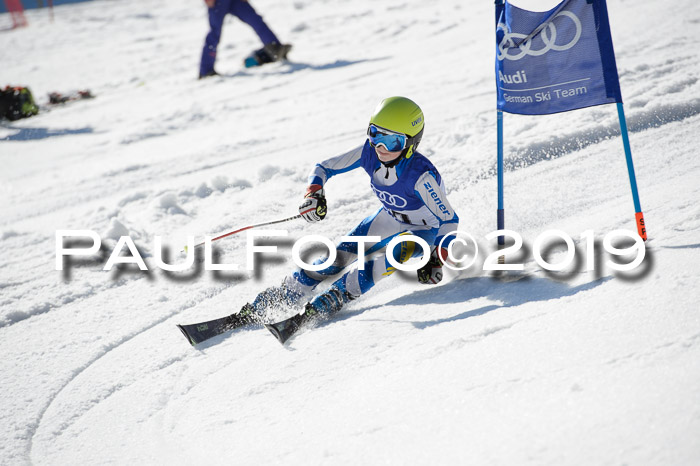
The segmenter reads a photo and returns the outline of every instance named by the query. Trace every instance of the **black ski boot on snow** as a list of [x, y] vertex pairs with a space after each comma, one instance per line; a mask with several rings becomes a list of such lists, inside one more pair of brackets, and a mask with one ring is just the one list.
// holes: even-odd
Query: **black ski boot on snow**
[[311, 323], [315, 323], [328, 318], [340, 310], [346, 303], [355, 298], [347, 292], [334, 287], [332, 287], [316, 297], [310, 302], [306, 304], [304, 312], [283, 321], [272, 324], [265, 324], [266, 328], [283, 344], [297, 332], [302, 327]]
[[264, 64], [286, 59], [289, 52], [292, 46], [289, 44], [281, 44], [277, 42], [274, 42], [267, 44], [262, 48], [253, 52], [253, 53], [244, 60], [245, 67], [249, 68], [263, 65]]

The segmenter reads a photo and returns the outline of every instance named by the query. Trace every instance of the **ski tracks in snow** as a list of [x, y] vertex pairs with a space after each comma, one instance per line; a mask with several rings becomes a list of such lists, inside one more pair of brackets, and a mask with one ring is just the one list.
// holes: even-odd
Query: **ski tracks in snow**
[[[172, 323], [164, 328], [165, 339], [173, 335], [179, 336], [172, 321], [174, 316], [179, 316], [189, 310], [202, 305], [226, 290], [228, 285], [210, 289], [189, 300], [145, 326], [101, 347], [100, 352], [79, 367], [72, 369], [69, 378], [53, 394], [37, 416], [36, 421], [30, 424], [28, 433], [27, 458], [36, 463], [36, 451], [38, 441], [44, 449], [49, 444], [55, 444], [63, 433], [101, 403], [140, 379], [145, 374], [157, 373], [193, 355], [189, 354], [190, 348], [183, 340], [182, 350], [179, 355], [164, 358], [144, 361], [142, 357], [123, 357], [116, 366], [110, 366], [109, 362], [103, 363], [108, 366], [106, 371], [93, 378], [86, 376], [94, 368], [101, 365], [104, 360], [159, 326]], [[141, 339], [141, 346], [128, 348], [135, 354], [140, 354], [146, 351], [159, 353], [153, 348], [157, 343], [151, 343], [150, 348], [147, 340]], [[83, 394], [75, 398], [68, 395], [62, 404], [69, 405], [79, 404], [67, 409], [63, 406], [59, 407], [63, 395], [69, 392]], [[100, 380], [104, 377], [117, 379], [105, 386], [100, 386]], [[136, 369], [131, 365], [137, 360], [144, 364]], [[51, 413], [50, 418], [50, 427], [43, 427], [47, 422], [47, 413]], [[118, 370], [120, 365], [126, 365], [126, 373]]]

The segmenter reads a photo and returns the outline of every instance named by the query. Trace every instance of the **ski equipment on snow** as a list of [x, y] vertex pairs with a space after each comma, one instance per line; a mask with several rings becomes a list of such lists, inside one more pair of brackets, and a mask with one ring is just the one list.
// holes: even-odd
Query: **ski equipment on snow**
[[87, 99], [91, 99], [95, 97], [90, 90], [86, 89], [73, 92], [70, 92], [66, 94], [62, 94], [58, 92], [52, 92], [48, 94], [49, 98], [49, 104], [52, 105], [62, 104], [73, 101]]
[[267, 44], [262, 48], [253, 52], [253, 53], [244, 60], [244, 64], [246, 68], [250, 68], [263, 65], [264, 64], [286, 59], [288, 54], [292, 47], [290, 44], [282, 44], [275, 42]]
[[192, 324], [177, 324], [177, 326], [188, 340], [193, 346], [216, 336], [227, 332], [234, 329], [258, 323], [260, 323], [259, 319], [252, 306], [246, 304], [239, 313], [235, 313], [225, 317], [204, 322]]
[[333, 286], [325, 292], [317, 296], [310, 302], [306, 304], [304, 312], [277, 323], [265, 324], [265, 326], [283, 345], [287, 341], [304, 326], [311, 323], [315, 323], [328, 318], [339, 311], [346, 303], [355, 298], [347, 292]]
[[307, 305], [305, 311], [285, 320], [275, 323], [265, 324], [265, 326], [277, 339], [283, 346], [292, 336], [298, 332], [300, 328], [312, 322], [316, 321], [320, 318], [316, 310], [308, 304]]

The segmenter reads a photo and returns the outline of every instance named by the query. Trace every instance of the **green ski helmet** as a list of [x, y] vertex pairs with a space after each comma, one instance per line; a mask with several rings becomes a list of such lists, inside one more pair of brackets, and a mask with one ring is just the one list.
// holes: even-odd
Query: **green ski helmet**
[[[404, 134], [409, 137], [401, 154], [396, 160], [400, 160], [404, 158], [410, 158], [417, 149], [422, 137], [424, 128], [424, 116], [420, 107], [413, 101], [405, 97], [397, 96], [384, 99], [375, 109], [370, 119], [369, 126], [374, 125], [382, 129]], [[368, 128], [368, 135], [371, 129]]]

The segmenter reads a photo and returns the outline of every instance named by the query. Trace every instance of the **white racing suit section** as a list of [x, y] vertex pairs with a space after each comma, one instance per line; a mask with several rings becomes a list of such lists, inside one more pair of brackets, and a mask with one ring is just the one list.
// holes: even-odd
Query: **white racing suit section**
[[[446, 234], [457, 230], [459, 218], [446, 197], [445, 186], [438, 171], [427, 158], [417, 152], [392, 167], [382, 165], [368, 141], [363, 146], [316, 165], [309, 178], [309, 183], [324, 186], [325, 182], [334, 175], [362, 167], [370, 177], [370, 185], [382, 204], [381, 208], [358, 224], [347, 236], [378, 236], [382, 238], [381, 243], [386, 244], [397, 235], [408, 234], [419, 236], [432, 246], [437, 246]], [[332, 286], [357, 297], [370, 289], [381, 279], [392, 274], [395, 270], [388, 261], [385, 254], [365, 261], [363, 270], [356, 266], [334, 282]], [[320, 271], [297, 270], [292, 276], [285, 280], [287, 286], [308, 294], [324, 280], [339, 273], [357, 259], [358, 246], [356, 242], [342, 242], [337, 245], [337, 257], [332, 265]], [[394, 259], [400, 263], [407, 262], [411, 257], [423, 255], [421, 245], [405, 241], [393, 249]], [[369, 250], [376, 243], [365, 243], [365, 250]], [[442, 246], [446, 248], [454, 237], [450, 237]], [[322, 263], [325, 259], [315, 262]]]

